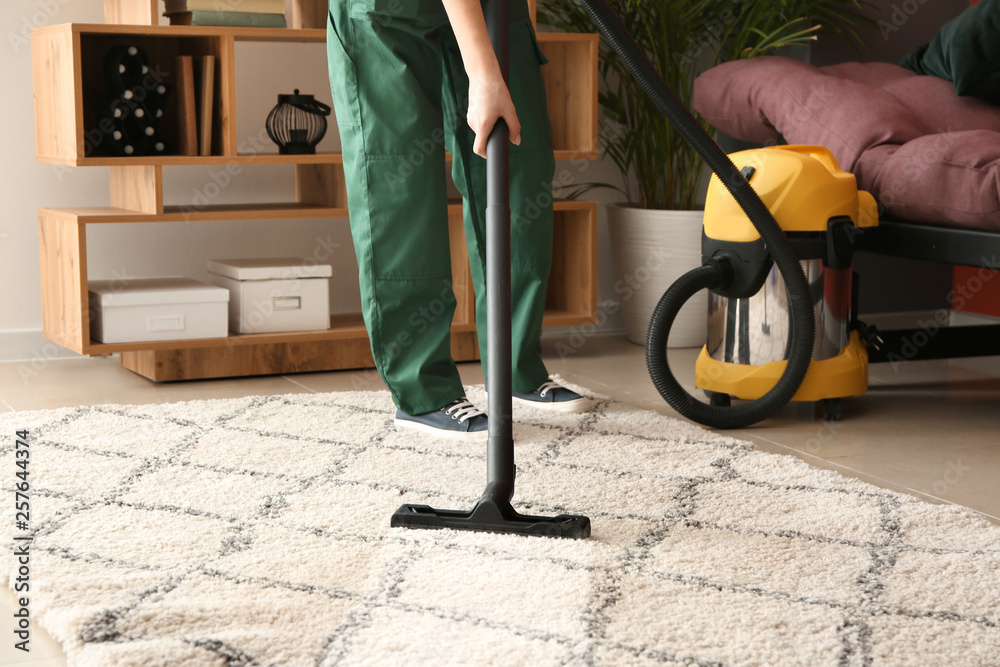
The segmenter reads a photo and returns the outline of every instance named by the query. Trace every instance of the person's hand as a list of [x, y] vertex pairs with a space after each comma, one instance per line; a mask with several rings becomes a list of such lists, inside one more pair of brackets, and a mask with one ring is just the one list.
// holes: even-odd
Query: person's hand
[[491, 44], [481, 4], [470, 0], [441, 0], [444, 6], [455, 35], [470, 84], [467, 122], [475, 133], [474, 152], [482, 157], [486, 157], [486, 146], [488, 137], [498, 119], [503, 118], [508, 127], [510, 139], [517, 146], [520, 142], [520, 123]]
[[473, 149], [476, 154], [485, 158], [488, 137], [498, 119], [503, 118], [508, 127], [510, 140], [516, 145], [520, 144], [520, 124], [507, 87], [498, 71], [494, 74], [482, 77], [470, 77], [469, 102], [467, 120], [469, 125], [476, 135]]

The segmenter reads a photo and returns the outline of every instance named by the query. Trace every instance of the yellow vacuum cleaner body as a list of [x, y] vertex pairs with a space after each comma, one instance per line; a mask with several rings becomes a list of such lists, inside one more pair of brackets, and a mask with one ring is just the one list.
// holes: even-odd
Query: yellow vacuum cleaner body
[[[810, 368], [792, 401], [823, 401], [864, 394], [868, 385], [867, 347], [851, 323], [856, 319], [852, 252], [857, 236], [878, 225], [877, 203], [869, 193], [857, 189], [855, 176], [842, 170], [831, 153], [822, 146], [793, 145], [743, 151], [729, 155], [772, 214], [792, 244], [810, 286], [816, 333]], [[717, 176], [713, 175], [708, 189], [704, 220], [703, 253], [707, 259], [719, 253], [738, 254], [759, 266], [760, 289], [749, 298], [731, 298], [714, 293], [709, 294], [708, 341], [697, 360], [695, 386], [709, 392], [715, 404], [730, 398], [757, 399], [774, 386], [784, 369], [788, 353], [789, 305], [785, 282], [771, 262], [757, 230]]]

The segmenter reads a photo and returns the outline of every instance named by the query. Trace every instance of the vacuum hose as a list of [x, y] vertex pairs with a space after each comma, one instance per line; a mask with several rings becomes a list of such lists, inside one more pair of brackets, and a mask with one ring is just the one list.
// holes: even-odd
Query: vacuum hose
[[708, 259], [703, 266], [690, 271], [673, 284], [662, 297], [654, 313], [647, 337], [646, 351], [647, 363], [653, 382], [663, 398], [682, 415], [704, 425], [719, 428], [741, 428], [768, 418], [789, 402], [802, 383], [810, 364], [815, 330], [809, 286], [796, 254], [769, 210], [728, 156], [678, 99], [625, 27], [620, 18], [603, 0], [581, 0], [606, 40], [623, 59], [633, 74], [659, 109], [705, 161], [733, 196], [762, 237], [788, 288], [790, 317], [790, 341], [787, 365], [778, 382], [760, 398], [745, 404], [728, 407], [712, 406], [696, 399], [683, 389], [670, 370], [666, 354], [669, 331], [681, 306], [701, 289], [725, 290], [732, 279], [733, 268], [723, 259]]

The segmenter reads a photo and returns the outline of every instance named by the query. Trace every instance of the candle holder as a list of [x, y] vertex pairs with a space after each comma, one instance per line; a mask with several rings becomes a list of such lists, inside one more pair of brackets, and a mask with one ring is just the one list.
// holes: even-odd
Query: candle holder
[[278, 95], [278, 104], [269, 114], [266, 124], [267, 134], [279, 147], [279, 153], [292, 155], [315, 154], [317, 145], [323, 138], [327, 130], [327, 117], [331, 112], [331, 108], [315, 99], [313, 95], [301, 94], [296, 88], [293, 95], [283, 94]]

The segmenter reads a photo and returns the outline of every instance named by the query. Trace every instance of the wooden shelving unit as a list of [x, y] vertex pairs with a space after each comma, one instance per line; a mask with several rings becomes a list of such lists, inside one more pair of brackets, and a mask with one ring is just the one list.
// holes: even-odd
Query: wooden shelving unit
[[[32, 34], [37, 161], [61, 165], [109, 167], [109, 206], [39, 209], [43, 335], [84, 356], [120, 353], [122, 366], [156, 381], [164, 381], [372, 367], [373, 362], [360, 313], [333, 316], [329, 330], [273, 334], [233, 335], [220, 339], [104, 344], [91, 339], [87, 282], [87, 228], [88, 224], [346, 218], [347, 199], [340, 153], [310, 155], [240, 154], [236, 133], [235, 45], [237, 41], [308, 43], [325, 42], [323, 0], [294, 0], [288, 29], [158, 26], [158, 0], [105, 0], [106, 24], [66, 24], [36, 29]], [[177, 55], [215, 55], [217, 65], [212, 155], [203, 156], [118, 157], [102, 153], [95, 132], [98, 103], [105, 98], [100, 63], [108, 47], [139, 43], [154, 62], [173, 62]], [[539, 42], [550, 62], [544, 69], [557, 158], [597, 158], [597, 35], [538, 33]], [[596, 317], [596, 202], [556, 201], [555, 248], [544, 323], [549, 326], [589, 323]], [[165, 204], [163, 166], [288, 165], [296, 170], [295, 201], [242, 205], [224, 204], [195, 208]], [[454, 289], [458, 303], [452, 327], [452, 348], [457, 361], [478, 358], [472, 289], [462, 226], [461, 204], [449, 205]]]

